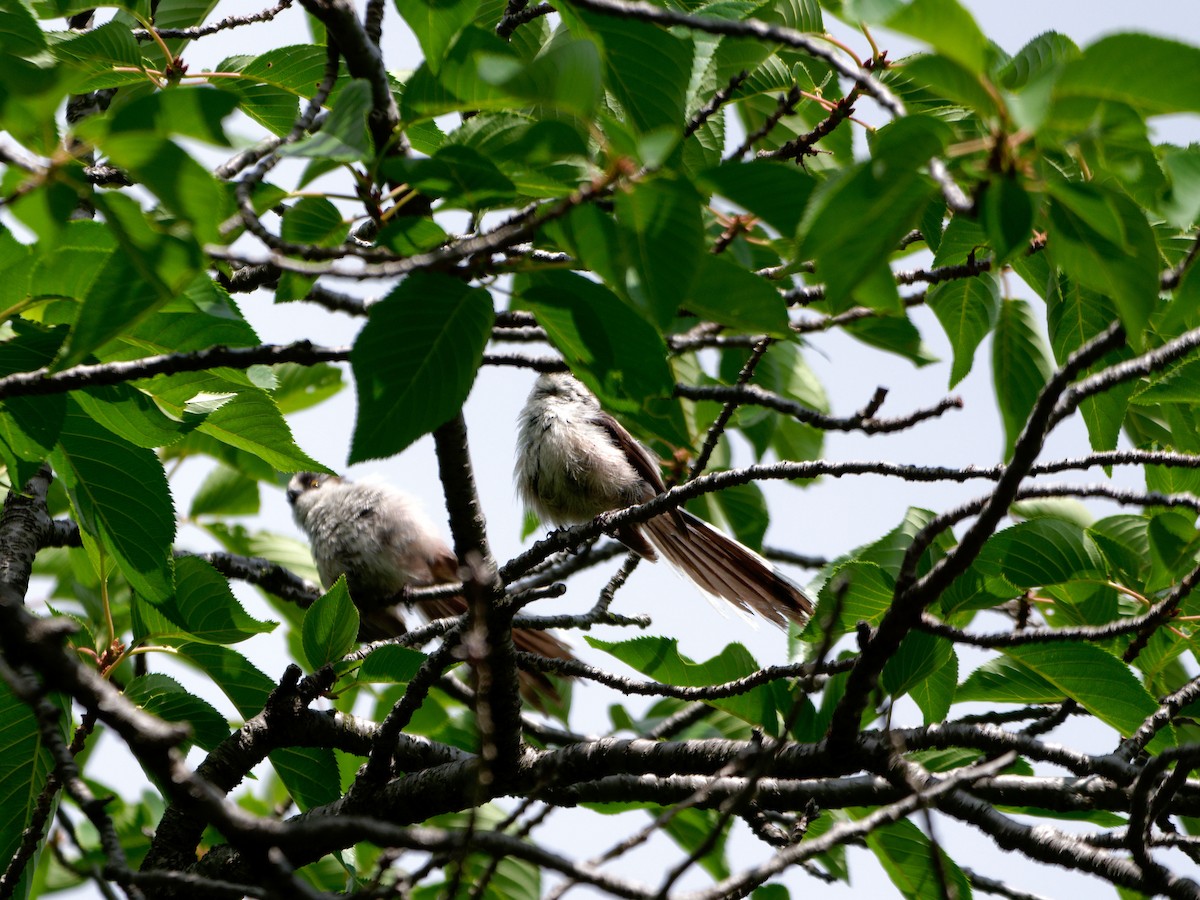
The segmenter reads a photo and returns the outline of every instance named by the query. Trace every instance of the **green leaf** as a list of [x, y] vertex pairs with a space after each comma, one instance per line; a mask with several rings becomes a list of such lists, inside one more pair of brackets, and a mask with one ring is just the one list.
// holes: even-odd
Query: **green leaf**
[[1193, 144], [1186, 148], [1163, 147], [1161, 163], [1170, 180], [1170, 187], [1159, 208], [1172, 226], [1185, 229], [1200, 219], [1200, 146]]
[[[65, 17], [81, 12], [97, 8], [97, 3], [88, 4], [82, 0], [35, 0], [31, 5], [40, 18]], [[110, 0], [102, 6], [128, 10], [145, 19], [150, 17], [150, 12], [148, 0]]]
[[2, 7], [4, 20], [0, 28], [0, 45], [6, 53], [21, 57], [31, 58], [42, 52], [46, 47], [45, 35], [27, 5], [19, 0], [4, 0]]
[[205, 478], [193, 498], [189, 512], [189, 519], [210, 514], [223, 517], [231, 516], [254, 515], [258, 513], [261, 505], [258, 482], [227, 466], [217, 465]]
[[81, 362], [87, 354], [132, 328], [187, 288], [201, 267], [199, 247], [194, 240], [185, 240], [153, 229], [139, 205], [128, 197], [111, 193], [95, 194], [94, 203], [106, 216], [109, 232], [116, 237], [118, 252], [111, 253], [95, 272], [85, 294], [79, 295], [82, 301], [74, 327], [57, 365], [61, 369]]
[[1189, 328], [1191, 323], [1196, 320], [1197, 311], [1200, 310], [1200, 268], [1193, 265], [1187, 269], [1180, 282], [1174, 290], [1172, 298], [1165, 308], [1159, 327], [1167, 333], [1177, 334]]
[[372, 108], [371, 86], [365, 79], [353, 79], [338, 91], [336, 100], [324, 124], [319, 131], [295, 143], [280, 149], [279, 155], [318, 159], [346, 163], [368, 159], [372, 154], [371, 140], [367, 125], [367, 117]]
[[[0, 680], [0, 848], [5, 860], [12, 859], [21, 843], [23, 829], [28, 825], [36, 801], [54, 767], [52, 755], [45, 746], [41, 730], [33, 713], [27, 705], [13, 694], [6, 681]], [[27, 865], [21, 880], [15, 886], [14, 897], [27, 897], [36, 859]], [[70, 722], [69, 709], [61, 722], [64, 731]]]
[[479, 0], [453, 0], [449, 2], [433, 0], [395, 0], [396, 8], [416, 37], [432, 74], [437, 75], [446, 50], [455, 36], [474, 19], [479, 5]]
[[258, 634], [272, 631], [278, 623], [257, 620], [247, 614], [234, 596], [227, 581], [208, 563], [196, 557], [184, 556], [175, 561], [176, 589], [174, 596], [166, 601], [152, 601], [157, 610], [175, 627], [168, 631], [151, 635], [160, 642], [173, 643], [181, 640], [226, 645], [240, 642]]
[[270, 393], [280, 411], [285, 416], [319, 404], [341, 391], [344, 386], [341, 368], [324, 363], [310, 366], [291, 363], [275, 365], [274, 370], [278, 384]]
[[929, 87], [948, 100], [986, 115], [996, 115], [996, 101], [994, 95], [989, 92], [979, 74], [955, 60], [939, 54], [923, 54], [911, 57], [903, 62], [903, 73], [919, 83]]
[[137, 677], [130, 681], [123, 692], [126, 699], [166, 722], [190, 724], [192, 730], [192, 739], [199, 746], [210, 751], [229, 736], [230, 729], [224, 717], [213, 706], [166, 675], [154, 673]]
[[1069, 189], [1061, 182], [1051, 181], [1050, 223], [1051, 245], [1047, 251], [1073, 280], [1113, 299], [1133, 347], [1142, 346], [1142, 335], [1158, 296], [1159, 253], [1153, 234], [1143, 212], [1126, 196], [1079, 184], [1072, 184]]
[[[948, 896], [966, 898], [972, 897], [971, 884], [961, 869], [911, 821], [901, 820], [869, 832], [866, 837], [866, 842], [901, 895], [909, 900], [925, 900], [936, 897]], [[861, 818], [868, 814], [866, 810], [851, 810], [851, 817]], [[935, 862], [934, 853], [940, 857]]]
[[1149, 385], [1131, 398], [1134, 404], [1151, 406], [1163, 403], [1180, 403], [1191, 404], [1200, 402], [1200, 360], [1187, 360], [1154, 377]]
[[[1144, 590], [1149, 592], [1160, 590], [1176, 581], [1195, 566], [1197, 537], [1194, 517], [1176, 511], [1168, 510], [1151, 517], [1147, 527], [1152, 572]], [[1146, 479], [1151, 482], [1153, 475], [1149, 472]]]
[[1018, 521], [1046, 518], [1056, 519], [1079, 528], [1085, 529], [1091, 526], [1095, 520], [1095, 516], [1083, 501], [1065, 497], [1061, 498], [1049, 497], [1051, 498], [1034, 499], [1015, 502], [1009, 507], [1009, 516]]
[[779, 0], [769, 4], [758, 13], [765, 21], [775, 22], [802, 32], [824, 32], [824, 28], [820, 4], [815, 0]]
[[996, 253], [997, 261], [1003, 261], [1016, 252], [1026, 247], [1031, 234], [1035, 211], [1031, 197], [1014, 177], [1002, 177], [989, 184], [982, 198], [982, 217], [989, 241]]
[[216, 644], [182, 643], [177, 648], [179, 655], [196, 666], [205, 673], [230, 701], [243, 719], [249, 719], [261, 712], [275, 683], [258, 669], [236, 650]]
[[[1005, 648], [1001, 652], [1019, 668], [1053, 685], [1063, 695], [1071, 698], [1124, 736], [1132, 734], [1143, 722], [1158, 709], [1158, 704], [1125, 663], [1095, 645], [1082, 643], [1054, 643]], [[1173, 731], [1168, 727], [1161, 732], [1152, 745], [1159, 747], [1174, 743]]]
[[[207, 436], [257, 457], [279, 472], [328, 470], [299, 449], [283, 416], [267, 392], [249, 383], [244, 374], [228, 370], [214, 370], [214, 373], [185, 373], [169, 376], [160, 376], [145, 383], [147, 390], [169, 414], [182, 420], [195, 415], [198, 403], [208, 414], [194, 433]], [[175, 448], [188, 446], [187, 439]]]
[[978, 346], [996, 323], [1000, 307], [999, 283], [995, 277], [986, 274], [979, 277], [955, 280], [936, 285], [928, 292], [926, 302], [941, 323], [953, 348], [953, 361], [949, 382], [951, 389], [970, 372]]
[[[941, 670], [952, 664], [955, 658], [952, 646], [947, 640], [914, 630], [904, 637], [899, 648], [887, 662], [881, 676], [881, 685], [888, 694], [897, 699], [925, 684]], [[937, 706], [949, 707], [954, 685], [953, 680], [949, 697], [938, 698]]]
[[[918, 173], [931, 157], [941, 152], [951, 135], [943, 124], [925, 116], [910, 116], [892, 123], [876, 133], [872, 160], [848, 168], [819, 186], [813, 193], [800, 226], [801, 253], [816, 260], [817, 272], [826, 282], [826, 299], [836, 312], [850, 306], [855, 289], [865, 284], [874, 288], [859, 298], [864, 304], [886, 312], [902, 313], [902, 306], [885, 263], [903, 235], [914, 226], [933, 193], [932, 183]], [[872, 228], [859, 228], [861, 222], [872, 222]]]
[[434, 273], [417, 272], [404, 279], [385, 299], [373, 307], [369, 319], [355, 343], [350, 359], [358, 388], [358, 412], [349, 458], [350, 462], [393, 455], [423, 435], [442, 425], [460, 410], [475, 379], [493, 320], [491, 297], [485, 290], [470, 287], [458, 278]]
[[[1061, 365], [1074, 350], [1109, 327], [1117, 317], [1116, 310], [1108, 296], [1081, 286], [1067, 278], [1057, 278], [1046, 294], [1048, 327], [1055, 360]], [[1091, 439], [1092, 449], [1099, 451], [1115, 449], [1129, 400], [1134, 390], [1134, 383], [1123, 383], [1085, 400], [1080, 410]], [[1111, 356], [1130, 358], [1134, 354], [1126, 347]]]
[[[889, 28], [922, 40], [975, 73], [985, 69], [990, 53], [989, 43], [969, 12], [955, 0], [912, 0], [893, 12], [889, 8], [889, 14], [879, 22]], [[898, 4], [885, 4], [886, 7], [894, 7]], [[859, 9], [866, 5], [860, 2]]]
[[242, 78], [220, 79], [219, 89], [231, 92], [239, 98], [241, 111], [281, 137], [290, 131], [298, 114], [298, 97], [311, 97], [323, 78], [327, 53], [323, 43], [273, 48], [255, 57], [236, 57], [222, 61], [217, 68], [222, 71], [240, 71]]
[[704, 172], [697, 179], [700, 186], [723, 196], [760, 218], [784, 237], [791, 237], [796, 233], [805, 205], [816, 184], [813, 176], [793, 166], [768, 160], [752, 160], [748, 162], [730, 162]]
[[873, 160], [879, 175], [918, 171], [928, 163], [931, 158], [943, 153], [956, 134], [952, 129], [935, 116], [909, 115], [893, 122], [873, 133], [870, 145]]
[[687, 504], [688, 509], [702, 518], [715, 524], [720, 530], [731, 533], [742, 543], [759, 552], [762, 548], [762, 541], [769, 523], [769, 514], [762, 490], [756, 483], [734, 486], [696, 498]]
[[735, 329], [752, 333], [765, 333], [780, 337], [790, 337], [785, 302], [773, 284], [721, 256], [705, 255], [700, 258], [691, 289], [684, 304], [690, 312]]
[[151, 449], [168, 445], [178, 440], [203, 420], [203, 416], [195, 416], [185, 423], [168, 417], [148, 395], [128, 384], [88, 388], [75, 392], [72, 396], [82, 410], [111, 432], [140, 447]]
[[[697, 663], [678, 653], [677, 640], [660, 637], [646, 636], [620, 642], [608, 642], [585, 635], [585, 640], [594, 648], [605, 651], [642, 674], [664, 683], [685, 686], [702, 686], [719, 684], [740, 678], [759, 669], [759, 665], [740, 643], [728, 644], [721, 653], [702, 663]], [[782, 683], [758, 686], [742, 695], [709, 701], [711, 705], [729, 712], [748, 722], [760, 727], [773, 736], [779, 733], [779, 715], [789, 702]]]
[[[237, 98], [229, 93], [209, 87], [175, 85], [166, 90], [141, 96], [117, 108], [110, 119], [85, 120], [79, 127], [84, 134], [96, 135], [106, 127], [108, 133], [137, 132], [161, 136], [176, 135], [192, 138], [223, 147], [232, 146], [223, 129], [223, 120], [232, 113], [237, 104]], [[161, 24], [161, 15], [155, 15], [159, 27], [170, 27]]]
[[1200, 112], [1200, 48], [1159, 37], [1144, 34], [1124, 33], [1103, 38], [1085, 49], [1080, 57], [1068, 63], [1053, 87], [1057, 96], [1082, 95], [1118, 100], [1129, 104], [1148, 115], [1182, 112]]
[[278, 776], [301, 811], [333, 802], [339, 798], [340, 780], [334, 753], [329, 747], [293, 747], [271, 751], [268, 757]]
[[505, 110], [514, 107], [513, 97], [505, 90], [492, 84], [480, 77], [479, 70], [484, 61], [493, 67], [497, 58], [518, 58], [515, 50], [492, 33], [475, 26], [469, 26], [459, 34], [446, 54], [441, 57], [441, 64], [436, 73], [427, 58], [405, 84], [400, 106], [402, 118], [407, 122], [433, 117], [449, 112], [469, 110]]
[[938, 361], [923, 341], [919, 332], [910, 319], [894, 317], [866, 318], [851, 322], [843, 327], [846, 332], [861, 342], [898, 355], [912, 362], [915, 366], [919, 367]]
[[561, 39], [547, 44], [533, 60], [527, 62], [508, 57], [487, 57], [480, 61], [479, 73], [482, 79], [501, 88], [511, 96], [539, 106], [587, 117], [592, 115], [603, 93], [601, 63], [596, 45], [592, 41]]
[[958, 686], [955, 697], [956, 702], [1049, 703], [1061, 702], [1065, 694], [1060, 688], [1032, 670], [1019, 665], [1011, 659], [1000, 657], [991, 659], [972, 672], [962, 684]]
[[[819, 591], [817, 608], [802, 634], [804, 641], [820, 642], [826, 630], [832, 629], [833, 634], [842, 634], [854, 631], [858, 622], [863, 621], [870, 625], [878, 624], [891, 606], [894, 595], [894, 578], [873, 562], [850, 561], [834, 569]], [[836, 611], [838, 615], [836, 622], [830, 622]]]
[[304, 197], [284, 213], [281, 234], [286, 241], [328, 247], [336, 246], [344, 241], [350, 228], [335, 205], [324, 197]]
[[147, 353], [165, 353], [204, 349], [216, 344], [237, 347], [254, 346], [260, 343], [258, 336], [246, 321], [227, 292], [201, 272], [185, 289], [182, 294], [113, 343], [111, 355], [106, 354], [105, 359], [121, 359], [139, 358]]
[[359, 626], [359, 613], [351, 599], [343, 575], [338, 578], [337, 582], [306, 611], [302, 629], [302, 645], [310, 667], [314, 670], [342, 658], [355, 644]]
[[396, 216], [380, 231], [379, 242], [400, 255], [413, 255], [436, 248], [447, 241], [447, 233], [431, 219], [402, 216]]
[[[176, 293], [196, 273], [191, 241], [216, 241], [220, 239], [219, 224], [232, 209], [228, 195], [212, 174], [178, 144], [153, 133], [132, 131], [111, 134], [97, 141], [114, 165], [119, 166], [160, 200], [162, 207], [193, 227], [191, 236], [181, 228], [169, 236], [141, 231], [147, 223], [138, 221], [136, 228], [129, 230], [125, 243], [137, 246], [144, 258], [140, 270], [147, 279], [150, 273], [162, 284], [158, 286], [160, 292]], [[166, 266], [161, 265], [155, 255], [169, 253], [179, 256], [179, 262]]]
[[[947, 211], [947, 207], [943, 199], [939, 196], [934, 198], [928, 203], [919, 220], [918, 227], [927, 245], [932, 252], [937, 254], [940, 249], [945, 228], [943, 224]], [[954, 218], [952, 222], [959, 220]]]
[[[935, 519], [934, 512], [917, 507], [911, 507], [906, 510], [903, 518], [897, 526], [881, 538], [857, 552], [858, 561], [878, 565], [892, 581], [899, 574], [908, 550], [916, 536]], [[950, 536], [943, 534], [921, 558], [917, 571], [922, 575], [939, 558], [942, 552], [953, 546], [955, 540]]]
[[5, 309], [23, 303], [29, 298], [32, 275], [37, 259], [34, 247], [28, 246], [18, 241], [8, 230], [0, 229], [0, 309]]
[[[43, 57], [35, 57], [33, 61], [23, 60], [15, 54], [4, 53], [0, 58], [0, 87], [5, 93], [4, 114], [6, 128], [16, 140], [25, 142], [29, 149], [47, 155], [53, 154], [61, 145], [61, 136], [58, 127], [47, 127], [47, 123], [53, 121], [57, 110], [70, 91], [68, 83], [70, 73], [58, 67], [46, 65]], [[24, 175], [9, 171], [10, 177], [24, 180]]]
[[465, 146], [449, 145], [438, 150], [432, 158], [417, 161], [408, 171], [407, 181], [425, 196], [442, 199], [441, 208], [462, 208], [475, 210], [512, 203], [516, 196], [516, 186], [493, 162], [474, 149]]
[[1148, 520], [1142, 516], [1130, 515], [1115, 515], [1098, 520], [1089, 527], [1087, 533], [1104, 555], [1119, 582], [1129, 586], [1143, 583], [1150, 564], [1150, 548], [1147, 530]]
[[1014, 585], [1021, 588], [1030, 588], [1083, 579], [1105, 578], [1105, 569], [1102, 556], [1082, 526], [1051, 518], [1037, 518], [1017, 525], [996, 534], [988, 543], [995, 543], [995, 553], [1000, 560], [1004, 576]]
[[[0, 439], [17, 456], [9, 463], [16, 466], [16, 471], [9, 474], [20, 484], [24, 484], [46, 458], [57, 442], [66, 408], [65, 396], [51, 395], [44, 397], [12, 397], [0, 402]], [[47, 329], [17, 318], [14, 322], [14, 336], [0, 343], [0, 377], [38, 369], [51, 363], [67, 334], [67, 329], [63, 326]]]
[[945, 664], [931, 672], [927, 678], [911, 687], [909, 693], [923, 713], [924, 723], [929, 725], [944, 721], [947, 717], [951, 706], [955, 701], [959, 667], [957, 655], [952, 650]]
[[36, 253], [34, 269], [30, 275], [29, 292], [32, 298], [62, 297], [82, 300], [116, 246], [116, 239], [112, 231], [94, 220], [69, 221], [56, 237], [53, 245], [48, 245], [43, 249], [36, 245], [29, 250]]
[[617, 98], [631, 125], [643, 135], [661, 128], [669, 128], [677, 134], [683, 129], [687, 91], [692, 69], [693, 43], [654, 25], [633, 20], [601, 15], [570, 7], [560, 12], [575, 33], [577, 22], [585, 23], [586, 32], [598, 40], [606, 71], [605, 84]]
[[1048, 70], [1054, 67], [1079, 56], [1080, 52], [1075, 43], [1067, 36], [1051, 31], [1039, 35], [1028, 42], [1002, 66], [998, 74], [998, 81], [1001, 86], [1010, 91], [1018, 91]]
[[[202, 24], [217, 5], [218, 0], [160, 0], [153, 8], [155, 26], [160, 29], [175, 29], [192, 27]], [[177, 56], [189, 42], [183, 39], [171, 39], [166, 43]]]
[[994, 386], [1005, 429], [1004, 459], [1010, 458], [1017, 437], [1023, 428], [1041, 390], [1053, 372], [1048, 350], [1038, 328], [1036, 319], [1030, 306], [1023, 300], [1007, 299], [1002, 301], [992, 345], [992, 365]]
[[427, 659], [426, 655], [414, 649], [393, 644], [381, 646], [372, 651], [363, 661], [358, 673], [358, 679], [365, 682], [382, 683], [408, 683]]
[[115, 560], [132, 589], [155, 601], [167, 600], [174, 588], [170, 549], [175, 535], [175, 520], [170, 492], [160, 460], [150, 451], [131, 445], [100, 426], [68, 398], [59, 444], [51, 457], [55, 470], [69, 491], [81, 528], [98, 538]]
[[90, 73], [102, 71], [115, 65], [141, 67], [142, 57], [138, 44], [127, 26], [117, 21], [110, 21], [83, 32], [53, 33], [48, 35], [51, 51], [58, 60], [73, 64], [71, 68], [78, 68]]
[[1116, 310], [1108, 296], [1080, 285], [1068, 278], [1056, 279], [1046, 296], [1047, 306], [1047, 324], [1055, 361], [1061, 366], [1075, 350], [1108, 328], [1117, 317]]
[[987, 237], [980, 223], [962, 216], [953, 216], [947, 224], [932, 264], [936, 267], [966, 263], [971, 257], [980, 255], [978, 251], [987, 246]]
[[[762, 407], [742, 406], [737, 412], [734, 422], [753, 446], [757, 458], [760, 462], [771, 449], [779, 459], [798, 460], [820, 458], [825, 436], [821, 430], [787, 417], [782, 417]], [[797, 401], [819, 412], [828, 413], [829, 402], [823, 387], [795, 344], [777, 343], [760, 361], [754, 373], [754, 383], [768, 390]], [[719, 376], [724, 383], [733, 384], [747, 359], [746, 352], [729, 350], [722, 354]], [[688, 378], [682, 371], [679, 377]], [[799, 485], [805, 482], [788, 482]]]
[[703, 235], [699, 196], [691, 185], [682, 179], [659, 177], [635, 185], [629, 190], [618, 193], [615, 203], [618, 239], [623, 254], [624, 268], [619, 274], [622, 280], [612, 286], [630, 297], [636, 307], [661, 327], [665, 327], [675, 318], [679, 306], [686, 300], [692, 276], [702, 259]]

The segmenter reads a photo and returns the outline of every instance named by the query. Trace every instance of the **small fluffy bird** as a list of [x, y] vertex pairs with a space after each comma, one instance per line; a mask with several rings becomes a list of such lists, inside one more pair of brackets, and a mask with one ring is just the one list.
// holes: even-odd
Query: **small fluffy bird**
[[[657, 459], [609, 414], [602, 410], [596, 397], [569, 373], [540, 374], [520, 415], [515, 480], [523, 501], [543, 519], [561, 526], [588, 522], [599, 514], [646, 502], [666, 490]], [[743, 611], [756, 613], [782, 628], [790, 621], [805, 624], [814, 609], [810, 599], [763, 557], [679, 507], [638, 524], [621, 526], [613, 535], [637, 554], [654, 562], [660, 553], [707, 594], [722, 598]]]
[[[404, 633], [404, 624], [396, 609], [379, 606], [394, 599], [405, 588], [458, 582], [458, 560], [414, 497], [383, 482], [372, 479], [356, 482], [323, 473], [299, 472], [290, 480], [286, 494], [296, 522], [308, 537], [321, 582], [328, 588], [343, 574], [351, 595], [363, 608], [359, 640], [378, 640]], [[572, 659], [569, 647], [549, 634], [538, 630], [514, 630], [513, 639], [518, 649], [553, 658]], [[539, 708], [545, 699], [557, 699], [558, 695], [549, 679], [539, 673], [521, 672], [522, 693]], [[423, 600], [417, 606], [430, 619], [461, 615], [467, 611], [466, 599], [457, 596]]]

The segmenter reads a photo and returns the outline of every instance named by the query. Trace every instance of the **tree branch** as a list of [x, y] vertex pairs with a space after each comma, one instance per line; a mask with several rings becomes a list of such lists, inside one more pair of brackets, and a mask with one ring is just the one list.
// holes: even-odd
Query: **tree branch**
[[820, 413], [800, 403], [753, 385], [730, 386], [714, 385], [692, 385], [680, 383], [676, 385], [675, 396], [696, 400], [714, 400], [718, 402], [760, 406], [784, 413], [800, 421], [822, 430], [839, 431], [861, 431], [868, 434], [888, 433], [907, 429], [922, 421], [939, 416], [948, 410], [962, 408], [962, 399], [955, 397], [945, 398], [932, 407], [916, 411], [905, 416], [888, 419], [878, 419], [873, 415], [882, 399], [877, 395], [874, 407], [851, 417], [837, 418]]
[[976, 519], [953, 550], [936, 563], [925, 576], [916, 580], [915, 567], [928, 542], [920, 533], [907, 550], [896, 583], [893, 601], [847, 678], [845, 691], [833, 713], [829, 728], [830, 737], [844, 743], [858, 730], [862, 714], [878, 676], [886, 662], [896, 651], [905, 635], [918, 624], [924, 608], [945, 590], [974, 560], [1017, 495], [1026, 473], [1033, 464], [1054, 421], [1053, 415], [1061, 395], [1077, 375], [1106, 354], [1124, 343], [1124, 334], [1119, 324], [1115, 323], [1074, 352], [1042, 390], [1014, 447], [1012, 459]]
[[397, 146], [394, 139], [399, 122], [399, 113], [392, 93], [385, 63], [379, 47], [359, 21], [352, 0], [300, 0], [304, 8], [322, 22], [336, 43], [345, 60], [351, 76], [357, 79], [365, 79], [371, 87], [372, 107], [368, 117], [368, 127], [372, 137], [376, 153], [381, 156], [386, 154], [388, 147]]
[[202, 350], [173, 354], [165, 354], [126, 361], [81, 365], [54, 372], [45, 367], [0, 378], [0, 398], [19, 396], [42, 396], [67, 392], [82, 388], [119, 384], [158, 375], [204, 370], [219, 367], [248, 368], [254, 365], [290, 362], [311, 365], [319, 362], [342, 361], [349, 359], [350, 348], [330, 348], [318, 346], [304, 340], [285, 345], [263, 345], [252, 347], [213, 346]]
[[506, 782], [515, 769], [520, 753], [520, 720], [521, 704], [511, 623], [515, 608], [503, 603], [505, 589], [487, 538], [486, 523], [476, 488], [464, 420], [460, 413], [434, 431], [435, 447], [456, 553], [471, 575], [464, 580], [464, 592], [469, 604], [468, 628], [463, 647], [477, 674], [477, 712], [483, 744], [481, 754], [487, 766], [481, 788], [486, 796]]

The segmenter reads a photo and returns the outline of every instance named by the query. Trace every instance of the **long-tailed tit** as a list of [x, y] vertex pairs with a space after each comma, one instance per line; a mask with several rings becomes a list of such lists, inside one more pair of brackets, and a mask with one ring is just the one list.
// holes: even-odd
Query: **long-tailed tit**
[[[570, 374], [556, 373], [539, 376], [520, 416], [515, 477], [521, 497], [542, 519], [565, 525], [587, 522], [599, 514], [646, 502], [666, 490], [656, 458], [612, 417], [602, 410], [596, 397]], [[652, 561], [661, 554], [706, 593], [725, 599], [743, 611], [752, 611], [783, 628], [789, 620], [803, 625], [814, 609], [808, 597], [761, 556], [682, 509], [674, 509], [641, 523], [618, 527], [614, 535], [636, 553]]]
[[[414, 497], [376, 479], [354, 482], [332, 475], [301, 471], [290, 480], [286, 495], [296, 522], [307, 535], [321, 581], [327, 588], [344, 574], [351, 596], [362, 608], [360, 640], [377, 640], [402, 634], [405, 627], [397, 609], [386, 607], [406, 588], [458, 582], [458, 560]], [[545, 631], [517, 629], [513, 633], [514, 644], [520, 649], [552, 658], [573, 658], [568, 647]], [[421, 600], [416, 606], [430, 619], [461, 615], [467, 611], [466, 601], [459, 595]], [[522, 689], [527, 699], [540, 705], [540, 699], [558, 697], [549, 679], [539, 673], [521, 672]]]

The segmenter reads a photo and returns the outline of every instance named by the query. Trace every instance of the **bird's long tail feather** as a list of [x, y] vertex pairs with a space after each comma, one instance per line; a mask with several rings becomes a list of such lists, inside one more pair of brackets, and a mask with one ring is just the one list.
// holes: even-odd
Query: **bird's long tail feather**
[[663, 556], [706, 593], [724, 599], [743, 611], [756, 613], [779, 627], [786, 627], [788, 619], [803, 626], [812, 614], [813, 604], [801, 589], [786, 578], [766, 559], [686, 511], [680, 511], [682, 517], [665, 514], [649, 520], [642, 526], [650, 540]]

